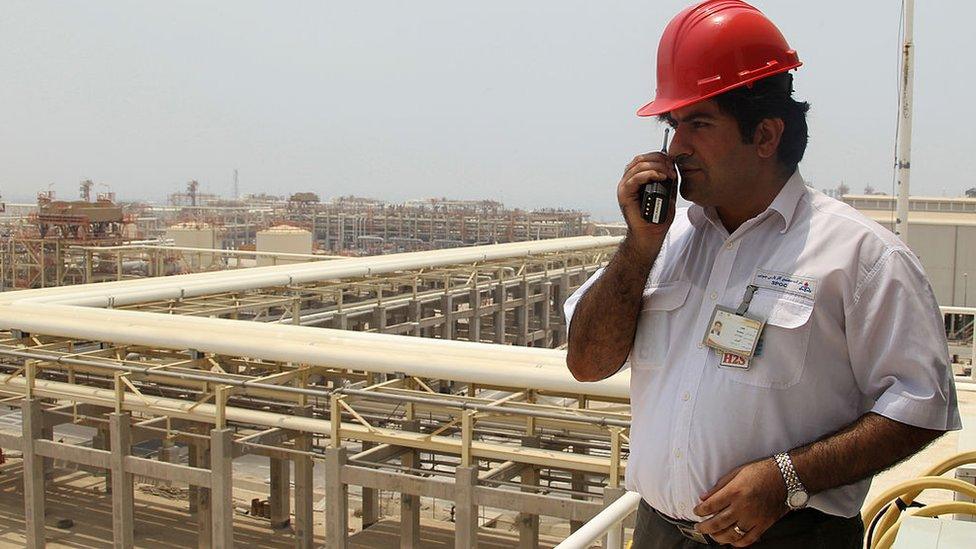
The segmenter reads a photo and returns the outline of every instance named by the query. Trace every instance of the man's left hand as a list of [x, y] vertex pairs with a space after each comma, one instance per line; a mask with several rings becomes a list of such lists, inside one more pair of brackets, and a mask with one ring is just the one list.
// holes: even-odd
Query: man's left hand
[[[739, 547], [746, 547], [756, 542], [762, 534], [789, 510], [785, 505], [786, 487], [776, 463], [770, 458], [743, 465], [727, 474], [707, 493], [701, 496], [701, 503], [693, 510], [696, 515], [709, 518], [697, 524], [696, 528], [699, 532], [709, 535], [718, 542]], [[734, 528], [746, 533], [741, 536]]]

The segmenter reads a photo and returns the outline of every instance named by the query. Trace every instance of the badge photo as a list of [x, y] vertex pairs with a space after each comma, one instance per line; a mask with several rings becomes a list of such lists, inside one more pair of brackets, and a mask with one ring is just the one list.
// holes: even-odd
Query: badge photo
[[707, 327], [703, 342], [703, 344], [723, 353], [731, 353], [747, 359], [753, 355], [760, 335], [764, 326], [764, 321], [738, 314], [735, 310], [721, 306], [716, 306]]

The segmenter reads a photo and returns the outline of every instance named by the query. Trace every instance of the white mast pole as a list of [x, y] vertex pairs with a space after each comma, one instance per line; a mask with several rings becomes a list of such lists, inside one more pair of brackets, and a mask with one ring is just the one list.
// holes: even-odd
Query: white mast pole
[[914, 0], [904, 0], [904, 33], [902, 47], [902, 59], [900, 81], [899, 113], [897, 130], [898, 140], [895, 166], [897, 171], [897, 185], [898, 189], [896, 218], [894, 228], [894, 232], [907, 244], [908, 238], [909, 191], [913, 96], [913, 61], [914, 57], [913, 34], [913, 24]]

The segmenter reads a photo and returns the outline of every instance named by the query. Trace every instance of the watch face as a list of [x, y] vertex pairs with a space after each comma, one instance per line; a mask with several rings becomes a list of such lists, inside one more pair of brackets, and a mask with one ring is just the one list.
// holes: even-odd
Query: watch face
[[791, 508], [801, 508], [805, 506], [809, 499], [809, 495], [805, 491], [799, 490], [790, 494], [788, 499], [788, 503]]

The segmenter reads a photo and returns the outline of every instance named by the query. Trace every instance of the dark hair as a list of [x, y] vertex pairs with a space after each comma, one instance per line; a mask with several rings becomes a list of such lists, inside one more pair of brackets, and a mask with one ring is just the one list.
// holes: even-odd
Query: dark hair
[[[781, 118], [785, 124], [777, 152], [777, 159], [783, 167], [792, 172], [803, 157], [808, 141], [808, 130], [806, 115], [810, 106], [808, 102], [800, 102], [792, 98], [792, 75], [788, 73], [782, 73], [756, 81], [749, 85], [736, 88], [712, 98], [720, 110], [736, 119], [743, 143], [751, 143], [756, 129], [761, 121], [768, 118]], [[673, 122], [669, 112], [660, 117], [664, 122]]]

